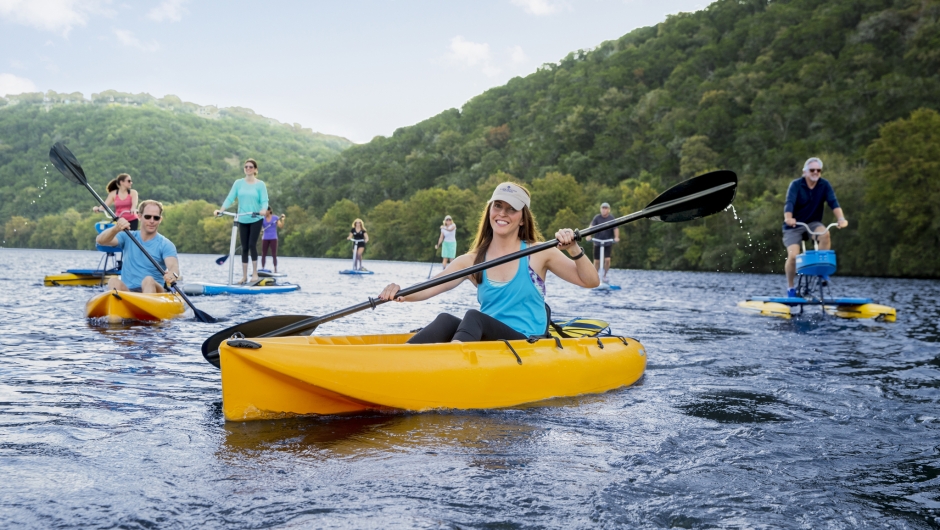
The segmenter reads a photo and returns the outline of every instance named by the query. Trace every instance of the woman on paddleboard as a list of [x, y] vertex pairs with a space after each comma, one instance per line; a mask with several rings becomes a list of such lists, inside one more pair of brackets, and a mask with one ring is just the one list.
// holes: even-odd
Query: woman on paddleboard
[[[129, 223], [130, 230], [137, 230], [139, 225], [139, 218], [137, 214], [138, 202], [138, 192], [132, 188], [132, 179], [130, 175], [126, 173], [122, 173], [108, 183], [107, 187], [108, 195], [105, 200], [105, 204], [109, 207], [113, 207], [114, 212], [118, 217], [126, 219]], [[99, 212], [104, 212], [104, 208], [100, 206], [95, 206], [92, 211]]]
[[286, 219], [286, 214], [281, 214], [280, 216], [274, 215], [272, 209], [268, 207], [263, 218], [262, 223], [263, 234], [262, 239], [262, 249], [261, 268], [265, 268], [266, 257], [269, 250], [271, 251], [274, 271], [277, 274], [277, 255], [278, 235], [277, 230], [283, 227], [284, 219]]
[[242, 249], [242, 268], [243, 276], [239, 283], [243, 284], [247, 282], [248, 257], [250, 253], [252, 264], [252, 273], [251, 282], [259, 281], [258, 268], [257, 242], [262, 230], [262, 217], [250, 215], [265, 212], [268, 208], [268, 195], [265, 183], [257, 178], [258, 166], [254, 159], [249, 158], [244, 165], [244, 178], [236, 180], [220, 209], [214, 211], [214, 215], [218, 216], [237, 200], [238, 206], [238, 214], [239, 236]]
[[[470, 275], [469, 280], [476, 286], [480, 310], [468, 310], [462, 320], [445, 312], [407, 341], [412, 344], [526, 339], [531, 336], [544, 336], [549, 325], [545, 304], [545, 288], [544, 279], [549, 271], [562, 279], [581, 287], [592, 288], [600, 285], [597, 272], [575, 240], [574, 231], [566, 228], [555, 233], [559, 246]], [[506, 182], [497, 187], [484, 210], [472, 249], [452, 262], [455, 271], [519, 251], [543, 240], [530, 209], [530, 193], [520, 185]], [[411, 301], [424, 300], [452, 289], [468, 278], [464, 277], [405, 297], [396, 296], [401, 287], [393, 282], [379, 294], [382, 300]], [[568, 252], [570, 259], [561, 252]]]
[[349, 234], [346, 240], [353, 240], [356, 247], [353, 268], [353, 270], [360, 271], [368, 271], [362, 265], [362, 256], [369, 240], [368, 234], [365, 228], [362, 220], [357, 218], [353, 223]]
[[446, 215], [440, 230], [440, 235], [438, 243], [435, 248], [441, 247], [442, 264], [445, 270], [450, 260], [456, 258], [456, 225], [452, 220], [451, 215]]

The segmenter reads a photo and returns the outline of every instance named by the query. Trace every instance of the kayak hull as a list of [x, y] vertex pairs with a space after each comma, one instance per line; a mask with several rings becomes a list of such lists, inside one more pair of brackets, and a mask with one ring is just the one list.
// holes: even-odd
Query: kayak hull
[[382, 410], [424, 411], [435, 409], [484, 409], [510, 407], [552, 398], [604, 392], [632, 384], [643, 375], [646, 364], [645, 348], [636, 340], [613, 337], [597, 338], [562, 339], [561, 350], [551, 338], [532, 344], [525, 341], [509, 341], [521, 359], [520, 365], [511, 349], [503, 342], [456, 343], [414, 345], [404, 344], [411, 334], [393, 335], [284, 337], [250, 339], [259, 349], [232, 346], [226, 341], [220, 348], [224, 415], [228, 421], [258, 420], [297, 415], [320, 415]]
[[99, 286], [106, 285], [111, 277], [118, 277], [118, 275], [109, 274], [105, 275], [100, 273], [96, 274], [82, 274], [65, 272], [67, 273], [44, 276], [44, 286]]
[[185, 313], [186, 308], [180, 298], [170, 293], [163, 293], [147, 294], [112, 290], [94, 296], [87, 302], [85, 307], [86, 317], [104, 319], [111, 323], [119, 323], [125, 320], [158, 321], [177, 317]]
[[804, 301], [800, 302], [795, 301], [804, 299], [782, 298], [778, 301], [764, 301], [779, 299], [762, 297], [763, 299], [751, 299], [737, 303], [739, 308], [764, 315], [788, 319], [801, 313], [803, 305], [821, 305], [827, 314], [842, 318], [867, 319], [873, 319], [888, 322], [896, 322], [896, 309], [888, 306], [872, 303], [870, 299], [834, 299], [832, 304], [822, 304], [818, 302]]

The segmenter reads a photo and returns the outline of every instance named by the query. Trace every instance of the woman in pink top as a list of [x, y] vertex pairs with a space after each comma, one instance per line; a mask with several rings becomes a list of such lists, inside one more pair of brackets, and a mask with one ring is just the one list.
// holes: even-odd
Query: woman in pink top
[[[122, 173], [108, 183], [107, 188], [109, 194], [105, 200], [105, 204], [113, 207], [116, 215], [129, 221], [131, 230], [138, 230], [139, 219], [136, 212], [138, 207], [138, 195], [137, 191], [132, 189], [132, 181], [129, 174]], [[99, 206], [95, 206], [92, 211], [99, 212], [105, 211]]]

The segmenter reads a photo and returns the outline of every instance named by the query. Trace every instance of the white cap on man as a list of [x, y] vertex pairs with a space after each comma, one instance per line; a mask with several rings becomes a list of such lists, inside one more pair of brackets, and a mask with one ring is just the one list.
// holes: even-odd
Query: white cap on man
[[520, 186], [507, 182], [505, 182], [498, 185], [489, 201], [491, 203], [497, 200], [504, 201], [517, 210], [522, 210], [524, 206], [529, 208], [530, 204], [530, 197]]
[[601, 208], [608, 208], [609, 210], [610, 206], [609, 203], [605, 202], [604, 201], [601, 205]]

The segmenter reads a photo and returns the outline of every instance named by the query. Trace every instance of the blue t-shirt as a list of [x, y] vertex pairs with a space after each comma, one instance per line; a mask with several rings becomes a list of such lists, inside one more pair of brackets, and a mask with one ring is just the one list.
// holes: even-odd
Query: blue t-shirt
[[[118, 244], [123, 254], [122, 258], [121, 279], [129, 289], [140, 288], [145, 276], [152, 276], [161, 286], [164, 282], [163, 276], [133, 242], [129, 240], [128, 234], [122, 231], [117, 236]], [[165, 271], [166, 267], [165, 258], [178, 256], [175, 245], [168, 239], [159, 233], [151, 240], [144, 242], [140, 240], [140, 231], [131, 232], [137, 240], [142, 242], [144, 247]]]
[[[824, 200], [833, 209], [840, 208], [833, 189], [827, 180], [820, 178], [813, 189], [809, 188], [804, 177], [800, 177], [790, 183], [785, 204], [785, 212], [791, 212], [796, 221], [808, 224], [815, 222], [821, 223], [824, 211], [823, 205]], [[784, 223], [783, 229], [792, 229]]]

